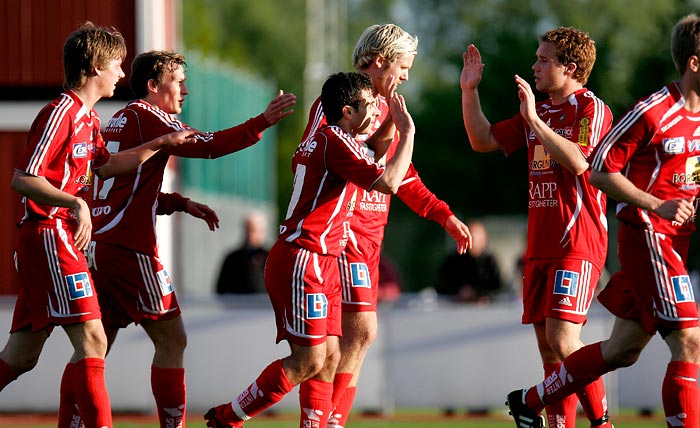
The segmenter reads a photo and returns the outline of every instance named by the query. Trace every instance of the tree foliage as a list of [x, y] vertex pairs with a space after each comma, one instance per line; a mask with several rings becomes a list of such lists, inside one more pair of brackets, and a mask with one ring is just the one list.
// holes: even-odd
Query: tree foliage
[[[480, 91], [485, 114], [493, 122], [518, 114], [518, 101], [513, 77], [516, 73], [530, 80], [539, 34], [557, 26], [574, 26], [589, 32], [596, 41], [597, 62], [587, 86], [609, 104], [615, 117], [619, 116], [637, 99], [661, 87], [676, 77], [669, 50], [669, 36], [674, 21], [698, 7], [697, 0], [535, 0], [521, 1], [499, 0], [345, 0], [348, 8], [348, 60], [356, 39], [368, 25], [393, 21], [419, 38], [419, 54], [410, 73], [410, 81], [399, 88], [406, 96], [417, 127], [414, 162], [424, 182], [462, 218], [501, 214], [526, 214], [526, 153], [516, 153], [507, 159], [499, 153], [477, 154], [471, 150], [462, 124], [459, 79], [462, 63], [462, 53], [470, 42], [479, 47], [486, 65]], [[258, 74], [288, 90], [302, 95], [305, 58], [306, 3], [302, 0], [183, 0], [183, 25], [185, 45]], [[420, 219], [397, 200], [394, 204], [385, 242], [387, 251], [399, 261], [412, 290], [432, 283], [435, 261], [445, 253], [445, 235], [438, 226]], [[294, 116], [280, 126], [280, 212], [284, 213], [291, 185], [289, 160], [309, 114], [300, 105]]]

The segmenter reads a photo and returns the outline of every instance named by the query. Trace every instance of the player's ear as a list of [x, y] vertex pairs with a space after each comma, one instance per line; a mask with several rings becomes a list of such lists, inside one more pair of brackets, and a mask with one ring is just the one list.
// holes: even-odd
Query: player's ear
[[348, 105], [344, 105], [342, 109], [343, 117], [347, 119], [349, 119], [351, 118], [354, 111], [352, 107]]
[[378, 69], [382, 69], [384, 66], [388, 61], [380, 54], [376, 54], [373, 59], [372, 64]]
[[565, 65], [566, 74], [573, 75], [577, 69], [577, 64], [573, 62], [571, 62], [566, 64]]
[[149, 92], [153, 93], [157, 93], [158, 91], [158, 85], [155, 79], [149, 79], [147, 83], [147, 88]]

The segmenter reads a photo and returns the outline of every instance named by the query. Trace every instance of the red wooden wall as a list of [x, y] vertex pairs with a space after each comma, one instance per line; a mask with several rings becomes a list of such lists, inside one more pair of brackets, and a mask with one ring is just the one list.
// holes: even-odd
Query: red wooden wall
[[[70, 33], [87, 20], [101, 26], [112, 26], [118, 29], [126, 39], [128, 54], [122, 67], [127, 75], [120, 83], [114, 98], [126, 100], [132, 97], [128, 88], [129, 66], [135, 53], [136, 28], [135, 5], [136, 0], [0, 0], [0, 116], [6, 109], [12, 109], [12, 103], [31, 100], [35, 102], [47, 103], [61, 91], [63, 80], [62, 50], [64, 41]], [[27, 117], [25, 129], [0, 129], [0, 294], [15, 294], [18, 287], [18, 281], [13, 262], [14, 243], [16, 234], [16, 223], [21, 217], [20, 196], [9, 187], [14, 168], [25, 147], [27, 132], [34, 117]]]

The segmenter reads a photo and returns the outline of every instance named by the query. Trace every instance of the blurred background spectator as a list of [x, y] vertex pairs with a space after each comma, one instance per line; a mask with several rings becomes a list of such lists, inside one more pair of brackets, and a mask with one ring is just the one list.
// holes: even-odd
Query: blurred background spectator
[[380, 258], [379, 267], [378, 301], [381, 303], [388, 303], [396, 301], [400, 298], [402, 290], [402, 282], [399, 270], [395, 262], [386, 254], [382, 253]]
[[245, 240], [239, 248], [229, 253], [221, 266], [216, 288], [217, 294], [243, 294], [266, 293], [264, 281], [264, 270], [269, 248], [265, 247], [267, 237], [265, 219], [263, 215], [258, 212], [254, 212], [244, 219]]
[[467, 302], [488, 303], [495, 299], [502, 289], [503, 283], [499, 266], [495, 256], [488, 245], [488, 234], [486, 228], [480, 221], [473, 220], [467, 223], [472, 235], [472, 248], [463, 255], [453, 251], [444, 259], [438, 268], [435, 283], [437, 294], [447, 296], [459, 302]]

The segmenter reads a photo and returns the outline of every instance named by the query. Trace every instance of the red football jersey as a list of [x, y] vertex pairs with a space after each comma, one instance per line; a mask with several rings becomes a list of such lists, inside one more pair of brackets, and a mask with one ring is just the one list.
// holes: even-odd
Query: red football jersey
[[[353, 233], [362, 235], [376, 245], [381, 245], [384, 235], [384, 229], [387, 224], [391, 199], [389, 195], [374, 190], [369, 191], [359, 188], [352, 224]], [[453, 214], [446, 203], [437, 198], [424, 184], [411, 163], [397, 194], [402, 201], [420, 216], [437, 222], [443, 226], [446, 219]], [[302, 137], [302, 142], [327, 122], [319, 97], [314, 103], [310, 111], [309, 121]], [[389, 114], [389, 107], [384, 97], [378, 95], [380, 114], [373, 125], [373, 132], [377, 130]], [[393, 142], [380, 162], [383, 164], [395, 154], [398, 138], [398, 132]], [[373, 151], [365, 146], [368, 155], [373, 158]]]
[[[60, 95], [39, 112], [30, 129], [27, 147], [16, 169], [30, 175], [44, 178], [55, 187], [69, 194], [85, 198], [89, 197], [89, 190], [94, 178], [93, 168], [97, 168], [107, 162], [109, 154], [105, 149], [100, 133], [100, 120], [95, 110], [87, 110], [78, 96], [69, 90]], [[61, 219], [72, 225], [76, 224], [71, 212], [68, 208], [56, 207], [37, 203], [28, 198], [24, 197], [22, 201], [26, 210], [22, 220]]]
[[347, 243], [355, 201], [355, 186], [366, 189], [372, 187], [384, 172], [384, 167], [374, 162], [373, 158], [368, 157], [364, 148], [349, 134], [336, 125], [326, 125], [312, 136], [300, 143], [292, 159], [292, 170], [294, 174], [293, 190], [285, 218], [280, 228], [279, 238], [297, 245], [318, 254], [338, 256]]
[[[661, 199], [690, 198], [697, 196], [700, 179], [700, 114], [693, 114], [684, 108], [684, 99], [675, 82], [639, 101], [614, 125], [594, 154], [591, 168], [606, 173], [622, 173], [637, 187]], [[654, 213], [620, 202], [617, 207], [617, 219], [666, 235], [690, 235], [695, 228], [692, 218], [682, 225], [673, 223], [658, 216]]]
[[[606, 215], [606, 198], [604, 193], [589, 183], [590, 170], [577, 176], [555, 161], [545, 149], [519, 113], [512, 118], [491, 126], [493, 134], [505, 153], [509, 154], [524, 146], [528, 149], [529, 196], [528, 203], [528, 237], [526, 258], [581, 258], [592, 262], [601, 270], [606, 258], [608, 237]], [[553, 106], [550, 100], [538, 102], [536, 107], [538, 116], [554, 131], [578, 146], [584, 156], [588, 157], [611, 126], [612, 116], [609, 108], [590, 91], [584, 88], [570, 95], [567, 102]]]
[[[199, 137], [197, 143], [162, 149], [131, 173], [98, 182], [92, 196], [93, 240], [121, 246], [149, 255], [157, 255], [157, 246], [155, 226], [158, 196], [168, 160], [171, 155], [192, 158], [216, 158], [245, 148], [259, 141], [263, 132], [269, 125], [262, 114], [240, 125]], [[127, 150], [169, 133], [190, 128], [177, 118], [142, 100], [137, 100], [129, 103], [109, 121], [103, 134], [107, 149], [112, 152]]]

